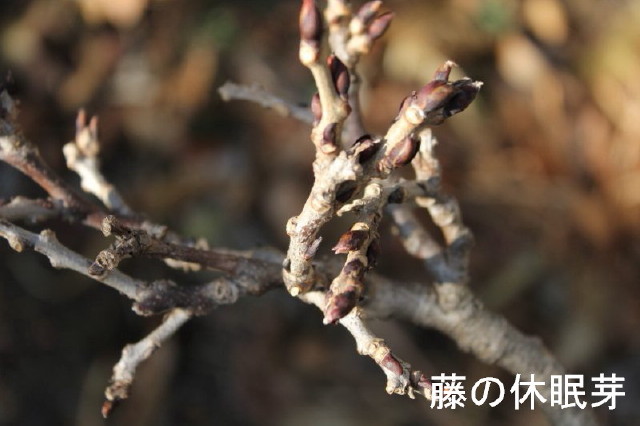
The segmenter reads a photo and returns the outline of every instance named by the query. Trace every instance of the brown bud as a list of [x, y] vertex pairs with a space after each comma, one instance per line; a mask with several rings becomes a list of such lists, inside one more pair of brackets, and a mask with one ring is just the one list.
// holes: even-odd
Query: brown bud
[[318, 237], [307, 249], [305, 252], [304, 256], [305, 260], [309, 260], [313, 258], [317, 252], [318, 249], [322, 241], [322, 237]]
[[327, 59], [327, 63], [329, 67], [336, 92], [344, 99], [348, 98], [347, 97], [350, 85], [350, 78], [349, 73], [347, 68], [341, 60], [335, 55], [330, 55]]
[[316, 93], [312, 96], [311, 101], [310, 108], [314, 118], [314, 127], [321, 120], [322, 116], [322, 107], [320, 99], [319, 93]]
[[436, 70], [433, 77], [433, 80], [438, 81], [445, 82], [445, 83], [449, 80], [450, 73], [453, 67], [457, 66], [457, 64], [451, 60], [447, 60], [444, 64], [440, 65]]
[[453, 87], [449, 84], [440, 80], [433, 80], [428, 83], [419, 90], [416, 95], [415, 104], [418, 108], [426, 113], [436, 110], [447, 102], [455, 91]]
[[366, 27], [376, 15], [382, 5], [382, 1], [378, 0], [373, 0], [375, 1], [370, 1], [363, 4], [358, 11], [356, 15], [357, 17]]
[[105, 400], [101, 408], [101, 413], [104, 419], [108, 418], [111, 413], [118, 404], [120, 400], [115, 400], [113, 401], [109, 400]]
[[345, 316], [355, 307], [357, 298], [357, 292], [355, 288], [350, 288], [347, 290], [335, 295], [329, 294], [328, 300], [324, 312], [324, 324], [333, 324]]
[[417, 370], [411, 373], [410, 381], [413, 386], [418, 388], [429, 389], [429, 391], [432, 387], [432, 385], [430, 381], [421, 371]]
[[347, 253], [350, 251], [354, 251], [359, 249], [367, 238], [369, 234], [369, 232], [365, 230], [350, 230], [342, 235], [336, 245], [332, 249], [336, 254], [340, 254]]
[[379, 141], [374, 141], [369, 134], [365, 134], [356, 140], [352, 146], [349, 150], [349, 155], [357, 155], [359, 164], [363, 164], [373, 157], [380, 147]]
[[410, 163], [418, 151], [420, 146], [420, 139], [416, 137], [412, 134], [393, 146], [392, 146], [390, 150], [386, 152], [380, 163], [381, 169], [392, 169], [400, 167]]
[[360, 280], [363, 278], [365, 271], [365, 266], [362, 261], [358, 259], [354, 259], [346, 263], [343, 267], [341, 273], [342, 275], [351, 277]]
[[328, 154], [334, 153], [337, 149], [337, 123], [329, 123], [323, 131], [322, 143], [320, 148], [323, 153]]
[[321, 14], [315, 4], [315, 0], [303, 0], [299, 17], [299, 25], [301, 40], [319, 46], [321, 42], [323, 31], [323, 24]]
[[381, 249], [379, 238], [374, 238], [370, 243], [366, 253], [367, 261], [367, 266], [369, 270], [375, 267], [377, 263]]
[[379, 363], [380, 366], [390, 371], [399, 376], [401, 376], [403, 372], [402, 364], [393, 356], [391, 352], [388, 352], [384, 357]]
[[451, 116], [460, 112], [467, 108], [475, 98], [482, 85], [482, 82], [475, 82], [469, 79], [463, 79], [455, 82], [453, 85], [456, 90], [455, 94], [447, 101], [443, 108], [443, 114], [445, 118]]
[[375, 18], [368, 28], [367, 33], [371, 40], [375, 40], [381, 37], [386, 31], [389, 27], [394, 15], [392, 12], [387, 12]]

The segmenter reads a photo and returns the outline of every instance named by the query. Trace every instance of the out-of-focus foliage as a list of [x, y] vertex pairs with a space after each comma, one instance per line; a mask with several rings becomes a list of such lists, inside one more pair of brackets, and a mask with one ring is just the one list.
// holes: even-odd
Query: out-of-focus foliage
[[[455, 59], [463, 73], [485, 82], [480, 97], [469, 110], [436, 129], [447, 188], [460, 199], [466, 219], [476, 236], [471, 283], [491, 308], [503, 313], [521, 329], [541, 336], [571, 371], [590, 376], [613, 371], [626, 377], [627, 397], [620, 399], [616, 412], [599, 412], [605, 425], [636, 425], [640, 419], [637, 403], [640, 368], [640, 98], [640, 3], [632, 1], [530, 0], [390, 0], [384, 3], [397, 14], [389, 33], [361, 65], [365, 79], [364, 110], [370, 130], [383, 133], [404, 95], [424, 83], [443, 59]], [[80, 106], [99, 116], [104, 171], [136, 209], [185, 233], [207, 237], [211, 243], [241, 248], [265, 244], [285, 247], [284, 222], [300, 208], [310, 186], [313, 152], [306, 127], [246, 103], [222, 104], [214, 90], [228, 78], [246, 84], [258, 83], [292, 101], [306, 103], [313, 90], [312, 79], [297, 61], [297, 2], [173, 0], [5, 0], [0, 3], [0, 70], [12, 72], [25, 135], [37, 143], [54, 168], [64, 171], [61, 147], [73, 135], [74, 114]], [[340, 329], [322, 327], [319, 314], [280, 294], [243, 302], [192, 323], [142, 370], [132, 399], [123, 406], [113, 424], [326, 424], [543, 425], [541, 412], [514, 411], [509, 396], [498, 409], [472, 407], [459, 412], [431, 411], [421, 402], [387, 397], [380, 372], [356, 355], [351, 341]], [[15, 254], [2, 242], [0, 262], [0, 424], [99, 424], [100, 395], [121, 345], [141, 337], [152, 325], [130, 314], [126, 300], [71, 273], [53, 271], [39, 255]], [[454, 371], [475, 379], [493, 374], [509, 384], [509, 376], [468, 358], [435, 333], [390, 324], [378, 327], [402, 356], [434, 374]], [[426, 280], [418, 263], [408, 259], [390, 235], [383, 235], [382, 271], [405, 279]], [[107, 244], [101, 237], [64, 224], [52, 223], [62, 241], [91, 257]], [[0, 164], [0, 197], [41, 194], [27, 180]], [[125, 266], [129, 272], [144, 276], [172, 275], [176, 280], [190, 283], [207, 277], [185, 277], [152, 262], [136, 261]], [[325, 235], [328, 247], [343, 230], [339, 224]]]

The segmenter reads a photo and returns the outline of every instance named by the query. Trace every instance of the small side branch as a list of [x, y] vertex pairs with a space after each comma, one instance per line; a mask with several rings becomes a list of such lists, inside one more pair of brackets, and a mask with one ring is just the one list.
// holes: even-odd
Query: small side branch
[[[0, 236], [6, 239], [14, 250], [21, 252], [26, 248], [30, 248], [48, 257], [51, 264], [54, 268], [61, 268], [73, 270], [83, 275], [90, 276], [88, 271], [92, 261], [67, 248], [59, 242], [52, 231], [44, 230], [38, 234], [33, 233], [0, 218]], [[98, 277], [91, 277], [117, 290], [131, 299], [135, 300], [138, 296], [138, 290], [145, 286], [145, 282], [130, 277], [117, 270], [113, 270], [108, 274]]]
[[313, 116], [309, 108], [296, 105], [288, 102], [274, 95], [263, 88], [255, 84], [250, 86], [244, 85], [240, 85], [229, 81], [217, 89], [223, 101], [240, 100], [244, 100], [256, 103], [265, 108], [272, 109], [283, 117], [292, 117], [304, 123], [309, 124], [313, 124]]
[[[427, 400], [431, 400], [431, 383], [423, 373], [417, 370], [412, 370], [411, 365], [399, 358], [383, 340], [372, 333], [361, 317], [360, 309], [356, 308], [338, 321], [344, 327], [348, 330], [355, 340], [358, 353], [371, 358], [382, 370], [387, 378], [386, 392], [390, 394], [406, 395], [413, 399], [417, 395], [423, 395]], [[324, 310], [325, 302], [325, 296], [323, 292], [313, 291], [300, 296], [302, 300]]]
[[188, 310], [182, 309], [174, 309], [166, 315], [161, 325], [143, 339], [136, 343], [125, 346], [120, 359], [113, 369], [113, 374], [110, 385], [106, 388], [105, 393], [106, 400], [102, 407], [102, 414], [106, 419], [119, 402], [128, 398], [137, 368], [142, 362], [146, 360], [183, 325], [193, 316]]
[[131, 215], [132, 211], [128, 206], [115, 187], [108, 182], [100, 172], [98, 155], [100, 150], [98, 135], [98, 120], [95, 116], [90, 119], [89, 123], [86, 122], [86, 114], [84, 110], [79, 111], [76, 122], [76, 135], [74, 140], [63, 147], [63, 151], [68, 167], [80, 176], [82, 189], [96, 196], [109, 209], [122, 215]]

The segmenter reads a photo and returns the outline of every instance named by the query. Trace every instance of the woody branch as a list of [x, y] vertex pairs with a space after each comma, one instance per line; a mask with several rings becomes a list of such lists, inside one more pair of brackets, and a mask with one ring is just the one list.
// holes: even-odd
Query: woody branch
[[[112, 202], [89, 184], [84, 189], [98, 196], [105, 205], [92, 204], [48, 168], [35, 149], [16, 129], [14, 104], [5, 92], [0, 93], [0, 158], [23, 172], [50, 193], [50, 200], [14, 199], [0, 207], [0, 234], [17, 250], [32, 248], [45, 254], [55, 267], [71, 268], [117, 289], [135, 301], [134, 309], [142, 315], [171, 312], [161, 326], [126, 352], [114, 372], [114, 384], [120, 380], [128, 390], [137, 365], [192, 315], [203, 314], [215, 306], [232, 303], [244, 295], [259, 294], [281, 283], [280, 265], [284, 265], [283, 281], [291, 293], [325, 311], [325, 322], [340, 322], [354, 337], [359, 353], [371, 357], [387, 375], [387, 392], [429, 396], [430, 384], [424, 375], [396, 356], [382, 340], [369, 331], [366, 320], [393, 316], [439, 330], [451, 336], [463, 350], [471, 351], [482, 360], [504, 366], [508, 371], [545, 374], [562, 372], [561, 366], [538, 341], [522, 335], [502, 318], [485, 310], [466, 285], [470, 232], [463, 226], [456, 201], [438, 191], [439, 167], [432, 152], [434, 141], [425, 129], [464, 109], [473, 99], [481, 84], [467, 79], [449, 82], [450, 61], [437, 70], [432, 81], [406, 98], [394, 122], [382, 138], [360, 134], [361, 125], [348, 125], [348, 116], [359, 118], [357, 85], [353, 92], [357, 50], [342, 49], [348, 53], [329, 57], [327, 63], [321, 59], [322, 18], [313, 1], [304, 1], [300, 20], [301, 38], [300, 59], [312, 72], [320, 93], [312, 99], [314, 126], [310, 137], [316, 148], [315, 175], [316, 180], [302, 212], [287, 225], [292, 240], [286, 256], [269, 249], [240, 252], [218, 249], [199, 248], [162, 226], [155, 225], [126, 210], [124, 202]], [[363, 274], [373, 266], [379, 217], [390, 202], [413, 202], [424, 207], [442, 230], [446, 244], [440, 248], [403, 205], [389, 208], [409, 252], [423, 259], [435, 278], [435, 285], [392, 282], [373, 273]], [[117, 235], [115, 243], [92, 262], [60, 244], [49, 230], [37, 235], [6, 220], [37, 220], [60, 217]], [[218, 269], [225, 277], [196, 287], [184, 287], [164, 279], [148, 283], [127, 276], [115, 269], [119, 262], [134, 255], [171, 259], [179, 264]], [[329, 1], [326, 13], [332, 46], [356, 46], [389, 24], [390, 16], [381, 19], [379, 2], [369, 2], [353, 16], [347, 1]], [[341, 267], [332, 259], [320, 262], [314, 257], [321, 241], [317, 238], [319, 229], [336, 215], [350, 211], [356, 214], [355, 223], [334, 248], [348, 257]], [[555, 425], [590, 425], [596, 423], [590, 411], [544, 407]], [[418, 181], [409, 183], [393, 176], [393, 170], [413, 162]], [[97, 140], [96, 133], [89, 124], [90, 137]], [[326, 292], [321, 288], [330, 281], [332, 286]], [[94, 181], [98, 164], [93, 162]], [[367, 299], [358, 302], [365, 290]], [[328, 19], [334, 11], [338, 19]], [[105, 179], [98, 186], [108, 187]]]

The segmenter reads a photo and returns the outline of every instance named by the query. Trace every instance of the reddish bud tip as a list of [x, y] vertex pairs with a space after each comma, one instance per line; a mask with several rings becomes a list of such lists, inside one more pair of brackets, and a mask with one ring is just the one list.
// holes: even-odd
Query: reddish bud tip
[[384, 368], [391, 371], [393, 373], [398, 376], [401, 376], [403, 373], [403, 369], [401, 364], [390, 352], [380, 361], [379, 365]]
[[334, 55], [330, 55], [327, 59], [328, 64], [336, 92], [344, 99], [348, 98], [347, 97], [350, 85], [350, 78], [349, 73], [347, 68], [341, 60]]
[[307, 260], [314, 258], [320, 245], [322, 241], [322, 237], [319, 237], [309, 246], [305, 252], [304, 257]]
[[375, 16], [379, 10], [383, 2], [379, 0], [373, 0], [375, 1], [370, 1], [363, 4], [358, 11], [356, 15], [361, 21], [364, 25], [368, 25]]
[[319, 93], [316, 93], [312, 96], [311, 101], [310, 107], [314, 118], [314, 127], [321, 120], [322, 116], [322, 107], [320, 99]]
[[381, 37], [386, 31], [389, 27], [394, 16], [393, 12], [387, 12], [375, 18], [368, 28], [367, 33], [372, 40], [375, 40]]
[[457, 64], [451, 60], [447, 60], [446, 62], [437, 68], [433, 76], [433, 80], [444, 82], [446, 83], [449, 79], [450, 73], [453, 67], [457, 66]]
[[445, 102], [449, 100], [454, 91], [451, 85], [445, 83], [439, 80], [432, 80], [418, 91], [416, 95], [415, 104], [416, 106], [426, 113], [437, 109], [442, 106]]
[[400, 142], [392, 146], [390, 150], [386, 152], [380, 163], [382, 168], [391, 169], [400, 167], [410, 163], [417, 153], [420, 146], [420, 139], [412, 135], [408, 136]]
[[365, 230], [350, 230], [342, 235], [336, 245], [332, 249], [336, 254], [340, 254], [347, 253], [350, 251], [354, 251], [359, 249], [367, 238], [369, 234], [369, 232]]
[[101, 408], [101, 413], [103, 417], [103, 418], [107, 419], [113, 410], [117, 405], [117, 401], [106, 400], [103, 404]]
[[314, 44], [320, 45], [323, 31], [323, 24], [321, 14], [315, 4], [315, 0], [303, 0], [299, 17], [299, 25], [301, 40]]
[[337, 123], [329, 123], [323, 131], [323, 135], [321, 149], [323, 153], [328, 154], [335, 152], [337, 149]]
[[359, 164], [364, 164], [373, 157], [380, 147], [380, 143], [372, 139], [370, 135], [366, 134], [356, 140], [350, 149], [349, 152], [350, 155], [357, 155]]
[[356, 305], [357, 295], [355, 289], [350, 289], [346, 291], [335, 295], [330, 295], [324, 312], [324, 324], [333, 324], [348, 314]]
[[444, 116], [447, 117], [451, 116], [460, 112], [467, 108], [475, 98], [483, 84], [480, 82], [475, 82], [469, 79], [463, 79], [454, 83], [455, 93], [444, 106], [443, 111]]
[[416, 387], [417, 387], [430, 390], [432, 388], [432, 384], [430, 380], [420, 371], [413, 371], [411, 377], [411, 383]]
[[365, 272], [365, 265], [359, 259], [355, 259], [348, 262], [343, 266], [341, 273], [342, 275], [347, 276], [353, 278], [360, 281], [363, 277]]

